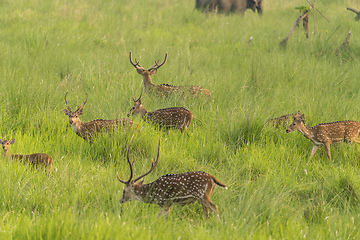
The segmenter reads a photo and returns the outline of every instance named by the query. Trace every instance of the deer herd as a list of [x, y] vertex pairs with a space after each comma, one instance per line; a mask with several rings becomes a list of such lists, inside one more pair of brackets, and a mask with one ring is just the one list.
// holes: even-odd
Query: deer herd
[[[228, 188], [213, 176], [204, 172], [199, 171], [176, 174], [167, 174], [148, 184], [143, 184], [143, 180], [138, 182], [153, 171], [158, 164], [160, 152], [160, 138], [156, 161], [152, 163], [149, 171], [133, 180], [133, 165], [135, 161], [130, 161], [130, 149], [133, 139], [134, 133], [129, 143], [127, 154], [127, 159], [130, 169], [130, 177], [126, 182], [117, 175], [117, 179], [125, 185], [120, 204], [133, 200], [137, 200], [147, 203], [159, 205], [161, 209], [158, 215], [170, 216], [170, 207], [174, 204], [185, 205], [199, 202], [202, 206], [206, 219], [211, 209], [219, 219], [218, 207], [210, 201], [210, 197], [216, 185], [226, 189]], [[345, 141], [359, 143], [360, 123], [353, 121], [342, 121], [319, 124], [313, 127], [306, 127], [304, 115], [299, 112], [294, 114], [290, 114], [268, 120], [268, 124], [278, 128], [284, 128], [293, 120], [285, 132], [289, 133], [297, 130], [313, 142], [310, 158], [312, 158], [319, 147], [324, 145], [328, 157], [331, 161], [330, 144]], [[67, 100], [68, 91], [65, 95], [66, 108], [64, 112], [69, 118], [69, 122], [76, 134], [91, 144], [97, 136], [103, 132], [114, 132], [141, 129], [141, 126], [128, 118], [115, 119], [111, 120], [98, 119], [84, 123], [79, 119], [88, 100], [88, 94], [82, 105], [75, 112], [71, 109]], [[132, 61], [132, 51], [129, 55], [130, 62], [143, 78], [145, 93], [151, 96], [164, 97], [179, 96], [183, 98], [201, 98], [212, 101], [211, 91], [199, 86], [174, 86], [166, 84], [157, 85], [152, 82], [151, 76], [155, 74], [160, 67], [164, 65], [167, 59], [167, 52], [162, 63], [155, 61], [155, 65], [147, 70], [141, 66], [137, 60]], [[193, 118], [192, 112], [184, 107], [177, 107], [165, 108], [149, 112], [142, 104], [142, 93], [137, 100], [133, 99], [134, 105], [130, 110], [127, 117], [139, 114], [145, 123], [153, 124], [158, 129], [164, 128], [169, 129], [175, 128], [185, 132], [189, 138], [188, 128]], [[22, 162], [36, 168], [43, 168], [51, 174], [53, 159], [45, 153], [37, 153], [26, 155], [10, 154], [9, 146], [15, 143], [15, 139], [7, 140], [0, 139], [4, 158]]]

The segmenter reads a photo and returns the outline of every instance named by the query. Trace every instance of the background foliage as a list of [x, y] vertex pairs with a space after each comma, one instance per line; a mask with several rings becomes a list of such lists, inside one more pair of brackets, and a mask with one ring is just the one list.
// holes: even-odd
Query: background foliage
[[[2, 139], [16, 138], [16, 144], [12, 146], [12, 152], [19, 154], [44, 152], [54, 157], [53, 176], [40, 171], [32, 171], [22, 164], [2, 160], [0, 166], [0, 239], [233, 239], [246, 238], [261, 239], [355, 239], [359, 237], [360, 205], [359, 146], [343, 144], [332, 145], [333, 162], [328, 161], [324, 149], [319, 150], [313, 159], [309, 159], [312, 143], [297, 132], [289, 134], [265, 124], [267, 119], [299, 111], [306, 115], [307, 125], [342, 120], [360, 120], [359, 23], [354, 21], [355, 15], [345, 9], [351, 7], [360, 10], [360, 2], [353, 0], [341, 1], [337, 0], [317, 1], [316, 5], [331, 22], [327, 22], [318, 14], [310, 16], [310, 38], [306, 39], [301, 27], [296, 30], [285, 49], [279, 46], [300, 14], [295, 8], [307, 2], [291, 1], [265, 0], [264, 16], [260, 17], [248, 10], [244, 16], [234, 15], [204, 14], [194, 9], [195, 2], [191, 0], [154, 0], [148, 1], [110, 0], [82, 0], [68, 1], [15, 0], [0, 2], [2, 13], [0, 17], [0, 100], [0, 130]], [[89, 99], [81, 119], [85, 122], [98, 118], [111, 119], [124, 117], [143, 88], [142, 78], [129, 63], [129, 50], [146, 69], [168, 51], [168, 60], [153, 78], [153, 82], [177, 85], [199, 85], [211, 90], [214, 99], [212, 103], [174, 98], [166, 100], [145, 96], [143, 101], [148, 110], [176, 106], [183, 106], [193, 111], [194, 119], [189, 129], [190, 138], [177, 131], [157, 131], [138, 117], [132, 118], [143, 126], [143, 130], [136, 133], [130, 154], [137, 157], [134, 174], [140, 175], [149, 169], [151, 158], [156, 157], [157, 141], [161, 139], [160, 165], [144, 180], [149, 183], [164, 174], [200, 170], [212, 174], [229, 187], [227, 191], [216, 186], [212, 199], [219, 208], [222, 220], [212, 217], [204, 221], [200, 204], [184, 207], [174, 206], [168, 221], [156, 217], [160, 207], [134, 201], [120, 206], [123, 185], [116, 180], [116, 171], [124, 179], [128, 177], [129, 170], [125, 160], [127, 145], [133, 132], [123, 132], [114, 136], [103, 135], [91, 146], [74, 134], [63, 111], [65, 107], [64, 96], [67, 91], [70, 105], [76, 109], [89, 94]], [[350, 30], [352, 34], [349, 49], [339, 49], [341, 58], [336, 52]], [[252, 35], [253, 40], [249, 48], [248, 41]]]

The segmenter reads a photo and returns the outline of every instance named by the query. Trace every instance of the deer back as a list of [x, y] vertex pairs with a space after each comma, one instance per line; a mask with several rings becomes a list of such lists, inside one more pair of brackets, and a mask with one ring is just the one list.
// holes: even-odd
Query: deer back
[[170, 174], [164, 175], [159, 178], [153, 182], [142, 186], [142, 183], [138, 184], [137, 189], [138, 190], [133, 192], [139, 194], [138, 199], [144, 202], [149, 203], [157, 204], [162, 207], [163, 206], [170, 206], [173, 204], [177, 204], [184, 205], [193, 203], [198, 200], [203, 198], [205, 195], [208, 199], [210, 197], [214, 188], [216, 184], [226, 189], [226, 186], [220, 182], [214, 177], [209, 174], [199, 171], [194, 172], [190, 172], [179, 174]]
[[165, 97], [169, 97], [173, 95], [176, 95], [182, 97], [197, 97], [201, 96], [206, 97], [211, 99], [211, 93], [209, 90], [199, 86], [194, 85], [188, 86], [177, 86], [166, 84], [162, 84], [160, 85], [155, 85], [155, 87], [150, 87], [152, 88], [148, 90], [151, 91], [149, 92], [156, 93], [156, 95], [160, 95]]
[[185, 108], [181, 107], [173, 107], [171, 108], [159, 109], [155, 111], [147, 113], [146, 120], [153, 122], [154, 124], [158, 124], [164, 127], [177, 127], [181, 129], [183, 129], [189, 126], [191, 122], [193, 117], [192, 112]]
[[321, 142], [331, 141], [332, 142], [340, 142], [345, 140], [349, 140], [350, 141], [353, 139], [358, 137], [360, 132], [360, 123], [355, 121], [339, 121], [337, 122], [325, 123], [319, 124], [313, 127], [309, 128], [309, 129], [313, 134], [315, 139], [316, 139]]
[[84, 138], [90, 138], [94, 136], [97, 136], [98, 133], [105, 131], [114, 131], [128, 127], [131, 127], [134, 123], [133, 121], [129, 119], [123, 118], [124, 119], [107, 120], [99, 119], [95, 120], [85, 123], [83, 123], [81, 129], [76, 133], [80, 136]]
[[53, 159], [48, 155], [44, 153], [33, 153], [35, 154], [23, 155], [12, 155], [11, 158], [30, 165], [37, 167], [44, 167], [49, 169], [50, 170], [52, 166], [53, 162]]

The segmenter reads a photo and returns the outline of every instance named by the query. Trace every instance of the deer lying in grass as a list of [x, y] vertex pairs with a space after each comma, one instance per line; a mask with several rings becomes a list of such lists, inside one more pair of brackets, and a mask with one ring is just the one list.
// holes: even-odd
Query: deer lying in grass
[[14, 144], [15, 143], [15, 139], [11, 139], [10, 141], [0, 139], [0, 143], [2, 144], [4, 158], [9, 159], [19, 160], [21, 162], [26, 163], [32, 166], [37, 167], [42, 167], [46, 169], [51, 173], [51, 169], [53, 162], [52, 158], [48, 155], [44, 153], [36, 153], [28, 155], [13, 155], [11, 154], [9, 149], [10, 145]]
[[136, 68], [138, 73], [143, 76], [143, 80], [145, 89], [145, 92], [159, 96], [167, 97], [175, 95], [179, 95], [185, 97], [196, 97], [203, 96], [207, 98], [211, 99], [211, 92], [208, 90], [199, 86], [174, 86], [166, 84], [157, 85], [152, 82], [151, 76], [154, 75], [161, 66], [164, 65], [167, 59], [167, 53], [165, 54], [165, 58], [163, 62], [159, 65], [159, 60], [154, 62], [156, 64], [147, 70], [139, 65], [139, 63], [136, 59], [134, 64], [132, 60], [132, 54], [130, 50], [129, 56], [131, 64]]
[[86, 100], [83, 105], [74, 111], [70, 108], [66, 97], [68, 93], [66, 93], [65, 97], [65, 101], [68, 109], [64, 109], [65, 114], [69, 117], [69, 121], [72, 126], [75, 133], [91, 144], [94, 136], [95, 138], [100, 132], [107, 131], [114, 131], [119, 130], [124, 128], [128, 128], [134, 125], [134, 126], [139, 127], [133, 121], [125, 118], [123, 119], [107, 120], [99, 119], [84, 123], [79, 118], [83, 113], [83, 109], [88, 99], [88, 94]]
[[308, 127], [304, 125], [302, 117], [294, 117], [292, 123], [286, 131], [288, 133], [293, 131], [298, 130], [307, 138], [313, 142], [313, 147], [311, 153], [312, 158], [319, 146], [324, 145], [327, 153], [328, 158], [331, 160], [330, 144], [345, 141], [360, 143], [359, 139], [360, 127], [360, 123], [355, 121], [340, 121], [336, 122], [326, 123], [319, 124], [313, 127]]
[[294, 116], [295, 117], [297, 118], [299, 117], [303, 120], [301, 121], [305, 121], [305, 119], [304, 114], [302, 114], [299, 112], [291, 114], [284, 115], [276, 118], [269, 119], [268, 121], [267, 121], [269, 125], [273, 126], [276, 128], [283, 128], [285, 129], [292, 120]]
[[145, 203], [156, 204], [160, 206], [161, 208], [159, 215], [163, 214], [165, 217], [170, 215], [170, 209], [173, 204], [178, 204], [182, 206], [194, 203], [197, 201], [202, 205], [205, 217], [208, 218], [210, 208], [220, 219], [218, 208], [210, 199], [215, 185], [217, 185], [226, 189], [227, 187], [209, 174], [200, 171], [183, 173], [181, 174], [170, 174], [164, 175], [153, 182], [147, 184], [143, 184], [143, 181], [136, 183], [139, 180], [151, 173], [156, 166], [159, 160], [160, 140], [159, 141], [157, 157], [155, 164], [152, 160], [152, 165], [149, 171], [132, 181], [133, 173], [133, 164], [135, 160], [131, 163], [129, 156], [130, 148], [133, 136], [130, 141], [127, 154], [127, 158], [130, 168], [130, 178], [126, 181], [121, 180], [117, 174], [118, 180], [125, 185], [122, 198], [121, 198], [120, 203], [124, 203], [133, 200], [138, 200]]
[[182, 133], [185, 129], [186, 134], [189, 136], [187, 129], [191, 122], [193, 118], [192, 112], [186, 108], [180, 107], [176, 107], [161, 109], [152, 112], [148, 112], [144, 106], [142, 105], [141, 101], [142, 95], [136, 100], [132, 100], [134, 101], [134, 105], [131, 109], [127, 116], [138, 114], [141, 116], [144, 121], [148, 121], [160, 127], [169, 128], [178, 128]]

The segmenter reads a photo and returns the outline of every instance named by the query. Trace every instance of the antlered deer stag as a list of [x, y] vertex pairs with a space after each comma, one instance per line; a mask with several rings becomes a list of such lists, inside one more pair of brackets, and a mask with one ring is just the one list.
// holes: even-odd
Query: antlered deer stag
[[360, 127], [360, 123], [355, 121], [340, 121], [336, 122], [326, 123], [319, 124], [313, 127], [307, 127], [303, 122], [302, 117], [294, 117], [292, 124], [288, 128], [285, 132], [289, 133], [293, 131], [298, 130], [307, 138], [313, 142], [313, 147], [311, 153], [312, 158], [319, 146], [324, 145], [328, 156], [331, 161], [330, 144], [345, 141], [360, 143], [359, 139]]
[[28, 155], [13, 155], [11, 154], [9, 149], [10, 145], [14, 144], [15, 143], [15, 139], [11, 139], [10, 141], [0, 139], [0, 144], [1, 142], [4, 153], [3, 151], [3, 156], [8, 159], [11, 158], [15, 160], [19, 160], [21, 162], [37, 167], [43, 167], [48, 170], [50, 174], [51, 172], [51, 168], [53, 163], [53, 159], [48, 155], [44, 153], [36, 153]]
[[79, 118], [83, 113], [83, 109], [88, 99], [88, 94], [86, 100], [83, 105], [74, 111], [70, 108], [66, 97], [68, 93], [66, 93], [65, 97], [65, 101], [68, 109], [64, 109], [65, 114], [69, 117], [69, 121], [72, 126], [75, 133], [91, 144], [93, 140], [92, 138], [97, 136], [100, 132], [107, 131], [113, 131], [128, 127], [134, 126], [139, 127], [133, 121], [125, 118], [123, 119], [107, 120], [99, 119], [84, 123]]
[[176, 86], [165, 84], [157, 85], [152, 82], [151, 76], [155, 74], [160, 67], [164, 65], [167, 59], [167, 53], [165, 54], [165, 58], [163, 62], [159, 65], [159, 60], [154, 62], [156, 64], [147, 70], [139, 65], [139, 62], [135, 59], [135, 63], [133, 63], [132, 58], [132, 53], [130, 50], [129, 56], [131, 64], [136, 68], [138, 73], [143, 76], [143, 80], [145, 89], [145, 92], [159, 96], [168, 97], [174, 95], [179, 95], [185, 97], [194, 97], [203, 96], [207, 98], [211, 99], [211, 92], [208, 90], [199, 86], [191, 85], [193, 86]]
[[143, 181], [136, 183], [139, 180], [151, 173], [156, 166], [159, 160], [160, 144], [160, 139], [159, 141], [157, 157], [155, 164], [152, 160], [152, 165], [149, 171], [132, 181], [133, 173], [133, 164], [135, 160], [131, 163], [129, 156], [130, 148], [133, 136], [130, 141], [127, 154], [127, 158], [130, 168], [130, 178], [126, 181], [121, 180], [117, 174], [117, 177], [120, 182], [125, 184], [125, 186], [120, 203], [124, 203], [133, 200], [138, 200], [145, 203], [156, 204], [161, 207], [159, 215], [163, 214], [165, 217], [170, 215], [170, 209], [173, 204], [178, 204], [182, 206], [194, 203], [197, 201], [202, 205], [205, 217], [208, 218], [210, 208], [220, 219], [219, 214], [218, 207], [211, 202], [210, 198], [214, 188], [215, 184], [226, 189], [228, 188], [214, 177], [209, 174], [200, 171], [183, 173], [181, 174], [170, 174], [164, 175], [153, 182], [147, 184], [143, 184]]
[[169, 128], [178, 128], [182, 133], [185, 129], [186, 134], [189, 136], [187, 129], [190, 124], [192, 120], [193, 116], [191, 111], [185, 108], [181, 107], [176, 107], [161, 109], [152, 112], [148, 112], [144, 106], [142, 105], [141, 101], [142, 95], [136, 101], [134, 98], [134, 105], [131, 109], [127, 116], [138, 114], [142, 117], [144, 121], [148, 121], [160, 127]]

